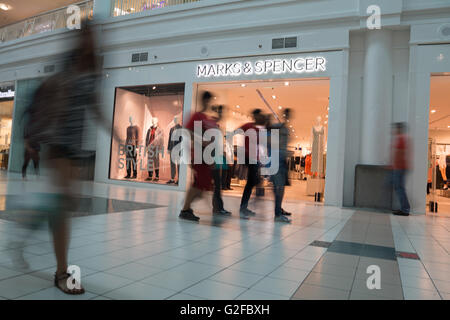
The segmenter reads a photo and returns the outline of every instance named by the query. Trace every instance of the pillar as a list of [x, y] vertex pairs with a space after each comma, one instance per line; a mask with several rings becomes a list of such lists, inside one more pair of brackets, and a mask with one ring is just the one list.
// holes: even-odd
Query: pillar
[[393, 57], [392, 42], [392, 32], [389, 30], [368, 30], [366, 35], [364, 71], [363, 100], [361, 126], [360, 164], [383, 165], [388, 163], [390, 158], [390, 141], [392, 114], [393, 75], [392, 66]]

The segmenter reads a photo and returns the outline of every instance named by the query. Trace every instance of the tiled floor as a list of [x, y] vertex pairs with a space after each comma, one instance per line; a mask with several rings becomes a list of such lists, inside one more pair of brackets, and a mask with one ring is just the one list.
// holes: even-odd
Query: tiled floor
[[[177, 216], [183, 199], [184, 193], [90, 183], [83, 183], [82, 207], [71, 221], [73, 229], [69, 254], [70, 264], [81, 266], [82, 282], [87, 291], [85, 295], [77, 297], [66, 296], [53, 287], [52, 280], [55, 264], [52, 247], [47, 230], [37, 230], [25, 245], [10, 242], [22, 240], [24, 230], [12, 221], [21, 213], [17, 206], [22, 202], [30, 205], [26, 195], [45, 192], [50, 189], [44, 180], [23, 182], [0, 174], [0, 299], [169, 299], [173, 300], [222, 299], [253, 300], [346, 299], [450, 299], [450, 219], [425, 216], [396, 217], [386, 214], [337, 208], [290, 200], [286, 202], [285, 209], [294, 213], [292, 225], [273, 223], [272, 209], [273, 204], [269, 199], [251, 203], [258, 215], [247, 221], [240, 220], [237, 214], [240, 199], [236, 197], [225, 197], [226, 207], [234, 212], [233, 217], [215, 217], [210, 212], [210, 196], [198, 202], [194, 208], [201, 217], [200, 223], [180, 221]], [[381, 273], [381, 288], [369, 290], [367, 286], [368, 266], [379, 266]], [[21, 246], [30, 269], [19, 269], [11, 260], [17, 250]], [[417, 254], [420, 259], [400, 258], [400, 252]]]

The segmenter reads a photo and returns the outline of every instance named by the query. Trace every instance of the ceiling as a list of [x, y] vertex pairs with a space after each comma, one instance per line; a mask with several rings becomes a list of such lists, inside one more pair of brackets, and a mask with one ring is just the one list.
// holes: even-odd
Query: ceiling
[[431, 83], [430, 88], [430, 120], [429, 128], [433, 130], [450, 130], [450, 92], [449, 94], [450, 86], [450, 76], [432, 76], [430, 80]]
[[12, 9], [7, 11], [0, 10], [0, 27], [24, 20], [30, 17], [38, 15], [49, 11], [67, 6], [71, 4], [82, 2], [79, 0], [0, 0], [0, 3], [3, 3], [12, 7]]
[[283, 109], [288, 108], [292, 108], [293, 114], [290, 123], [291, 129], [291, 145], [295, 145], [299, 144], [306, 148], [310, 146], [311, 141], [311, 132], [312, 128], [316, 123], [319, 116], [322, 118], [322, 124], [327, 128], [329, 97], [329, 80], [325, 79], [305, 79], [303, 80], [293, 80], [254, 82], [241, 82], [210, 84], [202, 84], [198, 86], [200, 91], [207, 90], [212, 92], [215, 97], [215, 104], [223, 104], [226, 108], [226, 113], [227, 125], [236, 128], [241, 125], [250, 120], [251, 111], [256, 108], [262, 109], [264, 113], [273, 113], [263, 101], [257, 92], [259, 90], [271, 108], [278, 116], [281, 120]]

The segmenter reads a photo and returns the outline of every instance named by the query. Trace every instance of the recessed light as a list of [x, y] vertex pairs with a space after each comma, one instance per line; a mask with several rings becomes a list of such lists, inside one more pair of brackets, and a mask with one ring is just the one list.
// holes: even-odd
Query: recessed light
[[240, 107], [240, 105], [235, 105], [237, 106], [235, 107], [239, 109]]
[[276, 96], [274, 95], [271, 97], [274, 99], [276, 99]]
[[281, 110], [282, 108], [282, 106], [277, 107]]
[[291, 128], [292, 128], [292, 125], [288, 126]]
[[153, 86], [153, 90], [156, 90], [156, 86]]
[[325, 115], [326, 118], [328, 118], [328, 115]]
[[246, 87], [246, 84], [241, 84], [241, 87]]
[[436, 111], [434, 108], [432, 111], [431, 109], [431, 113], [435, 113]]
[[289, 86], [289, 82], [286, 81], [284, 84], [286, 85], [284, 86]]
[[0, 10], [7, 11], [12, 9], [13, 8], [9, 5], [4, 3], [0, 3]]

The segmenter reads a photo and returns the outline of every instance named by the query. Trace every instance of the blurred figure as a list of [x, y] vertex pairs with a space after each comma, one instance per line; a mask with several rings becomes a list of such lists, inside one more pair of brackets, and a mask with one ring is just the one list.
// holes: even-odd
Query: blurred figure
[[[250, 145], [250, 140], [248, 136], [245, 136], [245, 164], [248, 169], [246, 186], [245, 186], [240, 206], [240, 215], [242, 219], [249, 219], [249, 216], [256, 214], [248, 209], [248, 205], [253, 189], [259, 182], [260, 176], [259, 178], [258, 156], [259, 134], [259, 126], [263, 126], [266, 122], [266, 117], [262, 113], [261, 109], [255, 109], [252, 113], [252, 115], [254, 122], [247, 123], [240, 127], [239, 129], [243, 130], [245, 134], [250, 130], [255, 130], [257, 137], [257, 141], [256, 145]], [[256, 155], [256, 159], [252, 159], [253, 156]], [[255, 162], [257, 163], [250, 163]]]
[[[78, 295], [85, 293], [80, 283], [74, 283], [73, 289], [68, 287], [68, 280], [71, 276], [68, 272], [68, 251], [70, 236], [70, 229], [69, 210], [76, 208], [76, 202], [71, 196], [78, 193], [77, 186], [72, 179], [71, 173], [76, 159], [82, 158], [86, 153], [82, 151], [82, 139], [84, 127], [85, 115], [89, 115], [106, 128], [110, 130], [110, 126], [102, 115], [96, 99], [97, 85], [99, 79], [93, 33], [89, 26], [84, 25], [81, 31], [79, 31], [75, 48], [69, 55], [64, 71], [44, 81], [40, 88], [41, 92], [40, 98], [29, 118], [27, 140], [30, 145], [45, 145], [47, 150], [46, 159], [51, 166], [51, 182], [56, 187], [58, 194], [49, 195], [50, 201], [46, 204], [50, 229], [52, 235], [57, 264], [57, 268], [54, 279], [55, 286], [66, 294]], [[114, 138], [118, 137], [114, 131]]]
[[288, 181], [287, 151], [287, 148], [289, 140], [289, 130], [287, 126], [287, 121], [289, 121], [291, 117], [291, 109], [284, 109], [283, 116], [283, 122], [273, 124], [268, 127], [268, 131], [273, 130], [278, 130], [279, 134], [279, 139], [278, 144], [269, 137], [270, 141], [267, 143], [270, 147], [269, 152], [270, 157], [273, 149], [274, 148], [278, 148], [279, 154], [279, 168], [276, 174], [271, 176], [271, 180], [273, 184], [273, 190], [275, 198], [275, 221], [288, 223], [292, 221], [286, 217], [292, 214], [282, 209], [282, 204], [285, 191], [285, 187]]
[[[24, 180], [26, 180], [27, 170], [28, 164], [32, 159], [36, 175], [39, 175], [39, 164], [40, 158], [39, 154], [40, 150], [40, 144], [34, 141], [30, 135], [31, 134], [29, 125], [24, 125], [24, 144], [25, 148], [24, 153], [24, 162], [22, 168], [22, 176]], [[27, 119], [26, 122], [28, 122], [28, 119], [34, 117], [34, 113], [37, 112], [38, 105], [39, 101], [43, 101], [42, 96], [45, 92], [44, 93], [41, 86], [35, 93], [31, 103], [25, 111], [23, 117]]]
[[[219, 155], [215, 155], [215, 164], [212, 170], [212, 175], [214, 183], [214, 189], [212, 201], [213, 209], [213, 214], [229, 216], [232, 214], [230, 211], [224, 209], [224, 204], [221, 193], [222, 187], [222, 171], [228, 171], [225, 155], [222, 155], [222, 159], [219, 158]], [[216, 116], [214, 120], [219, 123], [223, 116], [223, 106], [213, 106], [213, 111], [217, 113], [217, 118]], [[219, 126], [216, 127], [219, 128]], [[222, 162], [222, 164], [219, 163]]]
[[401, 209], [393, 212], [394, 215], [409, 216], [410, 206], [405, 188], [405, 176], [410, 168], [408, 158], [409, 160], [409, 147], [410, 149], [409, 138], [407, 135], [407, 128], [406, 123], [394, 123], [392, 127], [392, 133], [393, 135], [391, 151], [392, 155], [392, 162], [391, 166], [392, 172], [392, 182], [395, 192], [399, 198]]
[[196, 143], [194, 128], [195, 122], [201, 122], [202, 137], [197, 137], [198, 141], [202, 141], [202, 151], [203, 153], [203, 148], [210, 143], [203, 141], [203, 133], [207, 130], [213, 128], [217, 128], [216, 120], [211, 117], [213, 113], [211, 104], [212, 96], [210, 92], [206, 91], [202, 94], [201, 101], [201, 111], [194, 113], [189, 122], [187, 123], [186, 128], [191, 131], [192, 141], [192, 166], [194, 177], [193, 183], [187, 192], [184, 205], [179, 215], [179, 218], [192, 221], [198, 221], [201, 219], [195, 215], [191, 207], [193, 201], [197, 198], [202, 196], [204, 192], [212, 190], [212, 171], [211, 166], [205, 163], [202, 156], [202, 163], [198, 164], [193, 163], [194, 144]]

